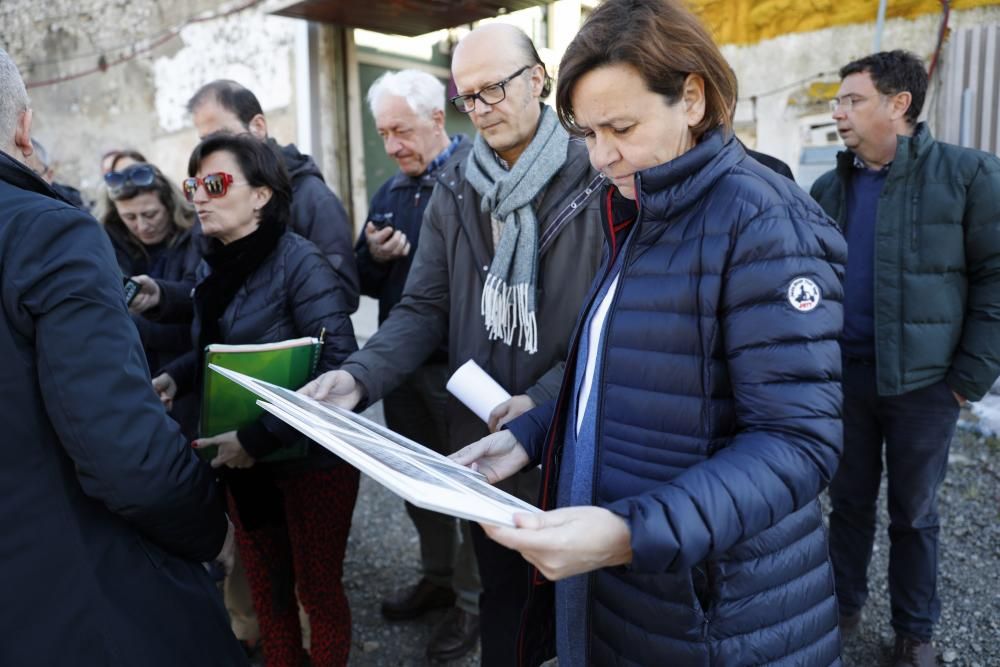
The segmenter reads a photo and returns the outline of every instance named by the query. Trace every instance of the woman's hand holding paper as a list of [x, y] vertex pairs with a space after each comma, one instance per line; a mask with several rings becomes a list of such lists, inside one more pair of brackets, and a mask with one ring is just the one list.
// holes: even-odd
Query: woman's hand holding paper
[[483, 529], [491, 539], [511, 549], [518, 551], [548, 579], [553, 581], [602, 568], [627, 564], [632, 560], [629, 526], [622, 518], [605, 509], [593, 506], [574, 506], [537, 514], [519, 513], [514, 516], [515, 528], [482, 524]]
[[484, 474], [492, 485], [520, 471], [530, 460], [524, 448], [509, 431], [502, 431], [485, 437], [467, 446], [450, 456], [453, 461]]

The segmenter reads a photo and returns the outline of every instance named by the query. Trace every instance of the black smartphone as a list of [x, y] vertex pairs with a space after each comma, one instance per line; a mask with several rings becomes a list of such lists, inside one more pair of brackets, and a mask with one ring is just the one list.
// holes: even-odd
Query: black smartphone
[[141, 287], [139, 283], [128, 277], [123, 277], [123, 284], [125, 295], [126, 304], [130, 305], [140, 291]]
[[385, 213], [374, 213], [370, 215], [368, 221], [372, 223], [376, 230], [380, 230], [386, 227], [393, 227], [392, 221], [393, 219], [393, 212], [387, 212]]

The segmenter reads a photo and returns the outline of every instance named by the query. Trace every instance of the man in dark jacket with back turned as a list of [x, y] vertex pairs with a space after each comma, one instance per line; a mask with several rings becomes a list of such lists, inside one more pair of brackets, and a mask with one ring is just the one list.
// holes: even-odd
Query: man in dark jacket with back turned
[[818, 179], [810, 193], [845, 232], [849, 250], [845, 284], [845, 322], [841, 345], [844, 361], [844, 454], [831, 488], [830, 543], [844, 634], [856, 630], [867, 595], [867, 569], [873, 546], [884, 440], [890, 515], [889, 589], [896, 640], [895, 666], [937, 665], [931, 635], [941, 609], [936, 587], [939, 554], [936, 496], [946, 471], [949, 448], [961, 403], [983, 397], [1000, 371], [1000, 161], [995, 156], [934, 141], [925, 124], [917, 122], [927, 89], [927, 75], [922, 63], [910, 53], [895, 51], [874, 54], [841, 68], [842, 84], [832, 105], [834, 121], [848, 150], [839, 154], [837, 168]]
[[[337, 371], [325, 375], [304, 390], [352, 409], [364, 398], [375, 401], [397, 386], [447, 340], [451, 372], [471, 358], [514, 397], [492, 410], [492, 428], [555, 396], [562, 380], [569, 336], [600, 260], [602, 237], [597, 191], [602, 179], [591, 170], [583, 145], [570, 141], [549, 107], [540, 103], [551, 83], [529, 38], [511, 25], [493, 24], [479, 27], [461, 41], [452, 58], [452, 71], [460, 96], [452, 99], [456, 107], [468, 114], [479, 132], [467, 159], [436, 171], [437, 183], [423, 220], [418, 246], [401, 300], [374, 336]], [[487, 539], [478, 524], [472, 530], [483, 593], [480, 602], [483, 665], [516, 665], [515, 637], [527, 591], [528, 566], [520, 555]], [[453, 400], [449, 412], [449, 438], [453, 450], [488, 434], [488, 426]], [[536, 503], [539, 476], [535, 469], [508, 481], [505, 489]], [[517, 295], [518, 315], [505, 320], [499, 315], [515, 312], [515, 303], [504, 295]]]
[[126, 309], [119, 272], [108, 239], [93, 218], [63, 200], [23, 164], [31, 152], [29, 111], [24, 84], [8, 55], [0, 49], [0, 356], [4, 361], [0, 375], [0, 491], [1, 588], [5, 599], [0, 615], [0, 664], [33, 667], [66, 665], [153, 666], [246, 664], [245, 656], [230, 631], [218, 593], [201, 563], [219, 555], [227, 538], [227, 521], [209, 470], [200, 463], [151, 390], [142, 347]]

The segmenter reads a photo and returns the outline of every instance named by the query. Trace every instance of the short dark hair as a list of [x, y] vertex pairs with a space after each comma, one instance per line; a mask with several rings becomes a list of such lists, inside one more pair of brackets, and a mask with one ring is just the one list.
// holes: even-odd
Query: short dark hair
[[901, 50], [876, 53], [854, 61], [841, 68], [840, 73], [841, 80], [852, 74], [868, 73], [875, 87], [881, 94], [889, 96], [908, 91], [911, 95], [911, 103], [904, 116], [911, 126], [916, 125], [924, 104], [928, 85], [928, 74], [922, 61], [913, 53]]
[[701, 122], [691, 129], [696, 139], [718, 126], [731, 130], [731, 109], [735, 99], [735, 76], [708, 32], [696, 16], [678, 0], [607, 0], [593, 11], [566, 50], [560, 64], [556, 100], [559, 117], [566, 128], [572, 132], [575, 127], [572, 104], [573, 91], [580, 78], [589, 72], [607, 65], [624, 64], [633, 66], [640, 74], [649, 90], [665, 97], [669, 104], [676, 104], [682, 96], [684, 83], [689, 74], [701, 75], [705, 85], [705, 115]]
[[197, 173], [201, 163], [207, 156], [220, 151], [228, 152], [234, 157], [248, 183], [255, 187], [265, 186], [272, 190], [271, 200], [260, 210], [261, 224], [281, 223], [287, 225], [290, 220], [290, 211], [292, 196], [290, 180], [281, 156], [269, 143], [260, 141], [249, 134], [234, 135], [224, 132], [210, 134], [196, 146], [190, 157], [188, 167], [188, 175], [193, 176]]
[[211, 100], [236, 115], [245, 128], [249, 128], [250, 121], [258, 114], [263, 115], [263, 110], [257, 98], [251, 91], [235, 81], [221, 79], [207, 83], [196, 92], [187, 103], [187, 111], [192, 114], [205, 103]]
[[534, 44], [528, 35], [519, 29], [516, 41], [516, 48], [522, 52], [526, 59], [530, 62], [532, 66], [536, 64], [542, 66], [544, 75], [544, 79], [543, 86], [540, 97], [544, 98], [548, 97], [552, 90], [553, 85], [553, 81], [551, 77], [548, 73], [545, 64], [540, 57]]

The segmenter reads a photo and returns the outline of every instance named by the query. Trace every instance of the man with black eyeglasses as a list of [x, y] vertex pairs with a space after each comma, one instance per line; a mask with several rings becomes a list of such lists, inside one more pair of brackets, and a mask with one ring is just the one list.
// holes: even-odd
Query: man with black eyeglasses
[[842, 84], [830, 107], [847, 150], [838, 155], [838, 167], [817, 180], [810, 193], [844, 230], [849, 252], [845, 283], [845, 320], [842, 338], [845, 443], [840, 467], [831, 484], [830, 545], [844, 636], [857, 630], [867, 595], [867, 568], [872, 553], [884, 447], [890, 521], [889, 590], [896, 641], [894, 667], [937, 665], [931, 636], [941, 610], [936, 586], [939, 555], [936, 495], [944, 478], [960, 405], [985, 395], [1000, 371], [1000, 160], [989, 154], [934, 141], [926, 125], [918, 121], [927, 88], [927, 74], [922, 63], [911, 53], [896, 51], [873, 54], [841, 68]]
[[[453, 450], [481, 438], [537, 404], [555, 397], [561, 382], [570, 333], [599, 264], [603, 239], [599, 195], [603, 179], [592, 170], [583, 144], [571, 141], [551, 108], [541, 102], [552, 85], [530, 39], [516, 27], [492, 24], [475, 29], [458, 44], [452, 58], [452, 73], [459, 95], [450, 100], [460, 112], [468, 113], [478, 132], [468, 159], [451, 162], [434, 173], [437, 182], [421, 224], [419, 241], [401, 299], [363, 350], [349, 357], [339, 370], [323, 375], [305, 391], [349, 408], [377, 400], [399, 385], [447, 340], [450, 372], [472, 359], [514, 396], [494, 409], [488, 425], [452, 399], [448, 413], [449, 442]], [[509, 666], [517, 663], [515, 640], [529, 582], [528, 567], [520, 555], [488, 540], [477, 524], [472, 531], [483, 591], [480, 600], [482, 664]], [[505, 489], [533, 503], [537, 501], [539, 474], [534, 470], [509, 480]]]

